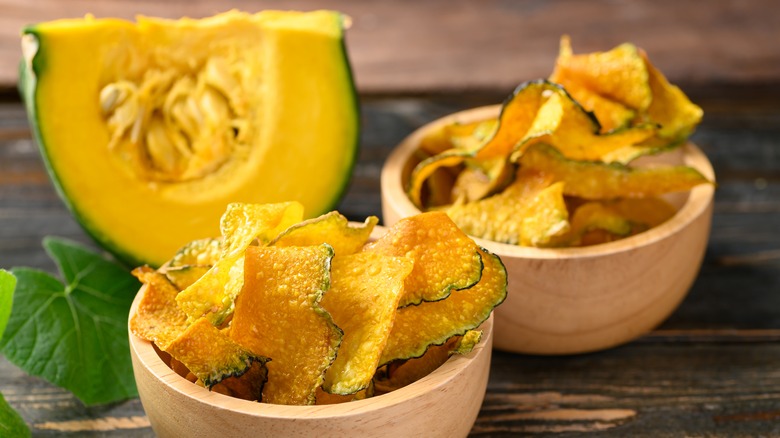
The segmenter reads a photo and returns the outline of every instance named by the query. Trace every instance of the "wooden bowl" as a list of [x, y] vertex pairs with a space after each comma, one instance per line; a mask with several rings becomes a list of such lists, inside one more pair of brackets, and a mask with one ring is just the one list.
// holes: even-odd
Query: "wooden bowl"
[[[506, 351], [534, 354], [569, 354], [601, 350], [630, 341], [654, 328], [670, 315], [684, 298], [698, 273], [707, 243], [711, 222], [714, 186], [706, 183], [686, 192], [671, 195], [666, 199], [678, 208], [677, 214], [664, 223], [647, 231], [622, 240], [588, 247], [552, 249], [523, 247], [474, 238], [476, 242], [500, 256], [509, 272], [508, 299], [495, 310], [494, 347]], [[388, 157], [381, 174], [382, 212], [385, 226], [390, 226], [400, 219], [420, 212], [407, 197], [403, 186], [419, 159], [414, 156], [421, 138], [430, 130], [455, 121], [468, 122], [497, 116], [501, 106], [495, 105], [456, 113], [423, 126], [405, 139]], [[690, 142], [670, 154], [642, 158], [644, 164], [660, 162], [692, 165], [713, 182], [714, 172], [706, 156]]]
[[[291, 437], [296, 436], [339, 437], [350, 436], [387, 437], [418, 436], [443, 437], [467, 436], [475, 421], [484, 397], [490, 368], [493, 316], [480, 326], [483, 332], [482, 340], [469, 355], [454, 355], [432, 373], [418, 381], [395, 391], [363, 400], [334, 405], [316, 406], [295, 406], [273, 405], [242, 400], [210, 391], [183, 378], [173, 371], [164, 363], [151, 343], [130, 333], [129, 338], [134, 375], [143, 407], [157, 436], [162, 437]], [[130, 311], [132, 317], [144, 292], [143, 286], [135, 299]]]

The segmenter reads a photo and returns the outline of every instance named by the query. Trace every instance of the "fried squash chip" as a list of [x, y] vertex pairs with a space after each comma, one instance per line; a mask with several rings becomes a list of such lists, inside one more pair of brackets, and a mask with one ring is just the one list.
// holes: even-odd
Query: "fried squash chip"
[[177, 290], [181, 291], [193, 284], [205, 274], [211, 267], [210, 265], [182, 265], [184, 266], [172, 267], [166, 267], [160, 271], [173, 283]]
[[273, 204], [258, 204], [232, 203], [228, 205], [226, 211], [221, 218], [220, 227], [224, 242], [224, 255], [229, 256], [236, 252], [241, 253], [256, 239], [265, 244], [274, 238], [280, 233], [291, 226], [303, 220], [303, 205], [297, 202], [288, 202]]
[[[572, 54], [570, 39], [565, 35], [561, 40], [560, 52], [550, 80], [562, 85], [587, 109], [594, 112], [601, 124], [608, 130], [631, 124], [647, 122], [659, 125], [658, 137], [667, 143], [678, 143], [689, 135], [701, 120], [703, 114], [701, 108], [691, 102], [679, 88], [673, 85], [653, 66], [644, 52], [631, 44], [623, 44], [609, 51], [577, 55]], [[629, 118], [631, 109], [635, 113]]]
[[348, 222], [347, 218], [337, 212], [333, 211], [316, 218], [310, 219], [291, 226], [275, 238], [269, 245], [274, 246], [302, 246], [319, 245], [323, 243], [329, 243], [337, 256], [352, 254], [358, 252], [368, 240], [371, 233], [378, 221], [376, 216], [369, 216], [362, 225], [353, 225]]
[[333, 259], [331, 272], [332, 278], [331, 288], [325, 295], [321, 304], [331, 315], [335, 323], [343, 330], [344, 334], [336, 359], [327, 371], [323, 387], [326, 392], [344, 395], [353, 394], [368, 387], [377, 368], [381, 353], [386, 343], [404, 287], [404, 281], [412, 270], [413, 264], [411, 260], [404, 257], [391, 257], [369, 251], [345, 256], [338, 256]]
[[404, 218], [391, 227], [385, 235], [365, 246], [363, 250], [385, 255], [410, 258], [414, 263], [412, 273], [405, 279], [404, 292], [399, 302], [400, 307], [419, 304], [424, 301], [436, 301], [446, 298], [454, 290], [469, 288], [479, 281], [482, 270], [482, 262], [477, 246], [467, 235], [463, 233], [444, 212], [429, 212], [414, 216]]
[[186, 266], [209, 266], [214, 264], [221, 257], [222, 251], [222, 240], [218, 238], [205, 238], [190, 242], [177, 251], [173, 258], [166, 265], [171, 268]]
[[175, 298], [179, 292], [173, 284], [162, 274], [147, 266], [135, 268], [132, 272], [146, 287], [145, 293], [129, 323], [130, 329], [136, 336], [154, 342], [159, 348], [164, 349], [187, 328], [187, 317], [176, 304]]
[[268, 365], [268, 381], [263, 390], [263, 400], [269, 403], [282, 404], [314, 404], [316, 390], [323, 382], [324, 373], [334, 360], [343, 332], [334, 324], [330, 315], [321, 306], [322, 295], [329, 289], [331, 280], [330, 269], [333, 250], [328, 244], [318, 246], [296, 247], [247, 247], [245, 255], [245, 277], [244, 286], [236, 301], [236, 307], [231, 324], [230, 337], [239, 344], [255, 354], [272, 358]]
[[[237, 377], [245, 373], [251, 366], [253, 362], [258, 362], [262, 365], [268, 362], [268, 358], [254, 354], [239, 345], [215, 327], [206, 318], [200, 318], [192, 324], [175, 339], [166, 346], [165, 350], [189, 369], [208, 389], [229, 377]], [[209, 355], [204, 355], [203, 351], [208, 351]]]
[[454, 292], [444, 300], [433, 302], [426, 302], [416, 306], [409, 306], [398, 309], [390, 336], [380, 359], [380, 366], [396, 360], [413, 358], [422, 356], [430, 346], [443, 344], [453, 336], [462, 335], [476, 328], [490, 316], [491, 310], [506, 299], [507, 274], [505, 267], [498, 256], [479, 248], [484, 265], [482, 276], [479, 282], [471, 288]]
[[555, 236], [565, 233], [568, 229], [568, 212], [563, 195], [563, 183], [556, 183], [550, 176], [536, 172], [520, 171], [514, 183], [498, 194], [476, 202], [455, 203], [445, 211], [459, 227], [469, 235], [498, 242], [531, 246], [541, 246]]
[[233, 313], [235, 299], [241, 290], [243, 282], [243, 253], [256, 239], [265, 244], [277, 236], [280, 232], [301, 221], [303, 217], [303, 206], [297, 202], [272, 204], [230, 203], [220, 221], [222, 236], [222, 256], [206, 273], [177, 296], [177, 303], [188, 316], [191, 322], [205, 315], [213, 325], [219, 326]]
[[602, 162], [569, 160], [554, 148], [545, 144], [536, 144], [527, 150], [520, 159], [521, 167], [553, 176], [555, 180], [564, 182], [564, 194], [592, 200], [607, 200], [617, 198], [635, 198], [661, 195], [666, 193], [689, 190], [699, 184], [710, 183], [708, 179], [695, 169], [687, 166], [674, 166], [639, 168], [633, 168], [615, 163], [607, 164]]

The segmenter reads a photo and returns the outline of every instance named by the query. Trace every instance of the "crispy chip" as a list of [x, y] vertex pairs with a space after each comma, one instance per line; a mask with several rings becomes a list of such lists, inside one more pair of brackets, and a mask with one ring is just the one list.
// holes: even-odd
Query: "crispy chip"
[[453, 336], [442, 345], [430, 346], [423, 356], [406, 360], [395, 361], [387, 365], [384, 372], [379, 372], [374, 380], [376, 394], [384, 394], [401, 388], [417, 381], [434, 371], [445, 362], [452, 354], [469, 354], [481, 339], [482, 334], [481, 330], [469, 330], [464, 336]]
[[213, 265], [220, 257], [222, 253], [222, 240], [218, 238], [207, 238], [195, 240], [182, 247], [166, 265], [172, 268], [186, 266], [206, 266]]
[[570, 95], [585, 108], [594, 113], [601, 126], [600, 133], [606, 133], [618, 129], [627, 127], [636, 116], [637, 112], [620, 103], [604, 97], [592, 91], [576, 81], [566, 77], [558, 76], [560, 77], [552, 77], [551, 80], [563, 86]]
[[333, 211], [318, 217], [301, 222], [290, 227], [274, 239], [269, 246], [302, 246], [319, 245], [327, 242], [334, 250], [336, 256], [352, 254], [358, 252], [367, 241], [373, 229], [378, 222], [378, 218], [374, 216], [368, 217], [362, 225], [351, 225], [347, 219], [337, 211]]
[[441, 345], [453, 336], [461, 335], [476, 328], [489, 317], [493, 309], [505, 299], [507, 292], [507, 276], [505, 267], [498, 257], [484, 249], [479, 249], [484, 265], [481, 280], [471, 288], [454, 292], [446, 299], [440, 301], [423, 303], [417, 306], [410, 306], [398, 309], [391, 333], [380, 360], [380, 365], [389, 363], [394, 360], [420, 357], [432, 345]]
[[457, 166], [463, 163], [466, 157], [470, 155], [470, 153], [454, 149], [451, 149], [435, 156], [426, 159], [420, 162], [413, 170], [410, 179], [410, 184], [407, 192], [411, 201], [417, 206], [422, 208], [423, 204], [422, 199], [422, 189], [425, 182], [432, 175], [443, 167], [448, 167]]
[[265, 244], [289, 227], [303, 220], [303, 205], [297, 202], [287, 202], [274, 204], [256, 204], [234, 203], [229, 204], [220, 221], [220, 227], [224, 241], [224, 255], [231, 255], [235, 253], [241, 253], [256, 239]]
[[[501, 158], [483, 162], [476, 166], [467, 167], [459, 174], [455, 183], [451, 190], [451, 198], [463, 200], [467, 202], [471, 202], [479, 200], [496, 192], [511, 182], [514, 166], [505, 159]], [[431, 202], [430, 205], [438, 205]]]
[[404, 281], [412, 270], [413, 264], [411, 260], [401, 257], [392, 257], [370, 252], [364, 252], [351, 255], [334, 257], [331, 270], [332, 279], [331, 288], [322, 299], [322, 305], [332, 316], [334, 322], [343, 330], [344, 334], [336, 359], [326, 372], [323, 388], [326, 392], [344, 395], [353, 394], [369, 386], [375, 372], [392, 325], [398, 303], [403, 291]]
[[162, 274], [147, 266], [134, 269], [132, 273], [146, 286], [146, 290], [139, 304], [136, 312], [130, 320], [130, 329], [136, 336], [153, 342], [162, 350], [182, 332], [187, 328], [187, 319], [185, 314], [180, 310], [175, 301], [178, 291], [172, 283]]
[[520, 171], [515, 182], [501, 193], [476, 202], [452, 205], [446, 212], [463, 231], [472, 236], [505, 243], [538, 246], [547, 243], [552, 237], [566, 232], [568, 228], [568, 213], [563, 196], [563, 183], [555, 184], [550, 177], [539, 173]]
[[629, 199], [620, 199], [607, 204], [613, 211], [635, 224], [640, 224], [647, 228], [651, 228], [661, 224], [675, 215], [677, 211], [672, 205], [660, 198], [648, 197], [649, 198]]
[[244, 265], [242, 253], [234, 253], [221, 259], [192, 284], [176, 296], [176, 302], [188, 317], [190, 322], [205, 316], [214, 326], [220, 326], [233, 312], [235, 305], [235, 300], [241, 290], [244, 279], [243, 269]]
[[230, 332], [231, 338], [255, 354], [270, 357], [268, 381], [263, 389], [263, 400], [268, 403], [285, 404], [313, 404], [315, 400], [315, 391], [322, 384], [325, 371], [335, 358], [342, 334], [329, 315], [320, 305], [321, 298], [330, 285], [330, 264], [334, 251], [328, 244], [319, 246], [297, 247], [250, 247], [246, 250], [244, 287], [237, 299]]
[[688, 190], [699, 184], [710, 182], [702, 174], [692, 167], [684, 166], [676, 166], [641, 168], [633, 168], [615, 163], [608, 164], [597, 162], [569, 160], [564, 157], [554, 148], [545, 144], [536, 144], [527, 150], [520, 159], [521, 167], [554, 176], [555, 180], [565, 182], [564, 194], [591, 200], [656, 196], [671, 192]]
[[538, 131], [538, 135], [529, 135], [516, 147], [511, 156], [511, 160], [515, 162], [525, 149], [536, 143], [547, 143], [559, 150], [562, 154], [568, 158], [580, 160], [599, 160], [603, 156], [616, 150], [638, 144], [651, 138], [655, 135], [657, 128], [652, 124], [642, 124], [606, 133], [600, 134], [599, 123], [563, 90], [559, 90], [548, 99], [542, 109], [548, 108], [546, 113], [539, 112], [538, 118], [546, 114], [550, 117], [557, 117], [557, 123], [553, 126], [552, 122], [548, 123], [551, 129], [544, 131]]
[[588, 202], [578, 207], [573, 213], [569, 232], [553, 240], [550, 246], [580, 246], [582, 237], [588, 233], [595, 230], [603, 230], [615, 236], [625, 237], [632, 232], [632, 223], [627, 219], [601, 202], [595, 201]]
[[255, 355], [239, 345], [217, 329], [206, 318], [201, 318], [193, 323], [164, 349], [189, 369], [208, 388], [231, 376], [239, 376], [246, 372], [254, 361], [264, 364], [269, 360], [264, 357]]
[[413, 273], [407, 277], [404, 286], [404, 293], [399, 302], [399, 306], [418, 304], [423, 301], [436, 301], [447, 297], [452, 291], [470, 287], [480, 280], [482, 265], [478, 249], [472, 240], [462, 232], [444, 212], [428, 212], [400, 220], [384, 235], [377, 240], [364, 246], [364, 251], [373, 252], [391, 256], [408, 257], [414, 261]]
[[690, 135], [701, 120], [703, 115], [702, 109], [691, 102], [685, 94], [676, 86], [670, 84], [663, 74], [652, 65], [644, 52], [643, 58], [647, 66], [649, 74], [649, 84], [653, 94], [653, 101], [647, 111], [651, 120], [661, 125], [660, 136], [674, 140], [683, 139]]
[[192, 265], [181, 265], [183, 266], [171, 267], [164, 267], [160, 272], [164, 273], [167, 278], [176, 286], [177, 290], [181, 291], [193, 284], [205, 274], [212, 266]]
[[574, 79], [589, 89], [600, 95], [621, 103], [635, 110], [644, 111], [649, 107], [653, 99], [652, 92], [648, 83], [648, 72], [643, 59], [638, 50], [633, 44], [625, 43], [606, 52], [596, 52], [580, 55], [573, 55], [569, 38], [565, 35], [561, 40], [560, 53], [556, 62], [555, 68], [550, 80], [558, 82], [565, 78]]

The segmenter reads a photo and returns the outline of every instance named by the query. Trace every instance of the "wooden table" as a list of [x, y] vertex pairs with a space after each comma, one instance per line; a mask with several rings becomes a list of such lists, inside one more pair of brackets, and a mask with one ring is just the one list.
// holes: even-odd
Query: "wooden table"
[[[624, 40], [634, 40], [659, 58], [659, 65], [705, 109], [705, 120], [692, 138], [712, 160], [718, 179], [712, 233], [701, 272], [684, 303], [662, 326], [633, 343], [604, 352], [566, 357], [538, 357], [495, 352], [486, 399], [472, 432], [473, 436], [770, 436], [780, 434], [780, 190], [780, 63], [775, 45], [780, 27], [772, 1], [749, 1], [734, 5], [699, 4], [702, 10], [684, 2], [606, 2], [571, 12], [575, 2], [488, 2], [483, 11], [460, 2], [439, 2], [442, 18], [402, 41], [420, 37], [425, 50], [445, 49], [446, 41], [435, 33], [495, 18], [499, 30], [515, 29], [510, 24], [533, 16], [530, 25], [517, 33], [534, 32], [548, 46], [513, 46], [492, 33], [477, 43], [462, 35], [456, 36], [472, 45], [443, 52], [449, 63], [468, 63], [469, 52], [481, 62], [495, 62], [495, 70], [478, 68], [473, 78], [464, 71], [419, 71], [420, 52], [404, 50], [403, 44], [373, 52], [356, 37], [369, 35], [365, 21], [356, 21], [351, 47], [362, 99], [363, 133], [361, 154], [350, 188], [339, 209], [353, 220], [380, 214], [378, 171], [393, 146], [419, 125], [453, 111], [502, 100], [516, 82], [545, 75], [555, 57], [555, 40], [567, 26], [555, 20], [548, 30], [538, 20], [569, 19], [574, 34], [581, 34], [583, 50], [606, 49]], [[57, 235], [92, 244], [54, 193], [30, 135], [23, 108], [11, 90], [15, 78], [10, 72], [0, 83], [4, 98], [0, 104], [0, 267], [31, 266], [51, 271], [55, 268], [40, 246], [42, 236]], [[67, 392], [26, 374], [0, 357], [0, 390], [30, 425], [35, 436], [154, 436], [138, 399], [106, 406], [85, 407]], [[360, 2], [342, 2], [355, 18], [366, 17], [375, 6], [382, 20], [374, 16], [374, 31], [387, 34], [388, 23], [400, 23], [402, 13], [415, 24], [415, 11], [435, 17], [433, 5], [400, 4], [411, 9], [403, 12]], [[0, 7], [14, 24], [34, 16], [26, 2], [2, 0]], [[385, 75], [378, 66], [390, 66], [387, 56], [400, 56], [410, 76]], [[105, 12], [112, 4], [121, 15], [128, 15], [133, 3], [118, 1], [94, 4]], [[12, 58], [7, 26], [0, 34], [0, 57]], [[46, 4], [70, 4], [70, 16], [81, 15], [86, 2], [42, 2]], [[141, 7], [163, 15], [172, 11], [145, 2]], [[686, 31], [683, 13], [689, 13], [696, 26]], [[616, 18], [612, 26], [600, 16], [609, 12]], [[197, 12], [208, 11], [208, 2], [198, 2]], [[41, 14], [47, 18], [56, 13], [42, 7]], [[514, 59], [506, 65], [498, 57]]]

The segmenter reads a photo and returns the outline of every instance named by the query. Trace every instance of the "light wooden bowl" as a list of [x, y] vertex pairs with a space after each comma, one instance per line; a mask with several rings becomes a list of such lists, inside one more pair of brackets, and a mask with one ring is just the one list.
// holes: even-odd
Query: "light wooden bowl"
[[[212, 392], [183, 378], [171, 370], [161, 359], [151, 343], [130, 333], [129, 338], [134, 375], [143, 407], [157, 436], [162, 437], [302, 437], [306, 436], [327, 437], [361, 436], [368, 437], [403, 437], [407, 436], [450, 437], [466, 436], [475, 422], [485, 394], [490, 366], [493, 319], [492, 315], [481, 327], [483, 334], [482, 340], [469, 355], [454, 355], [432, 373], [418, 381], [395, 391], [363, 400], [334, 405], [316, 406], [294, 406], [274, 405], [247, 401]], [[130, 310], [130, 315], [134, 315], [144, 291], [141, 287]]]
[[[666, 199], [678, 208], [677, 214], [665, 223], [637, 235], [610, 243], [579, 248], [543, 249], [503, 244], [481, 239], [474, 241], [500, 256], [509, 272], [508, 298], [495, 312], [494, 347], [506, 351], [534, 354], [569, 354], [596, 351], [628, 342], [649, 331], [665, 320], [676, 308], [686, 295], [698, 273], [707, 243], [711, 222], [714, 186], [708, 184], [695, 187], [690, 192], [671, 195]], [[420, 213], [405, 194], [404, 183], [419, 159], [413, 156], [421, 139], [431, 129], [457, 120], [463, 122], [479, 120], [497, 116], [501, 106], [495, 105], [456, 113], [423, 126], [405, 139], [389, 156], [381, 172], [382, 206], [384, 225], [390, 226], [402, 218]], [[697, 169], [714, 182], [714, 172], [706, 156], [692, 144], [687, 144], [672, 153], [642, 158], [644, 162], [684, 163]]]

